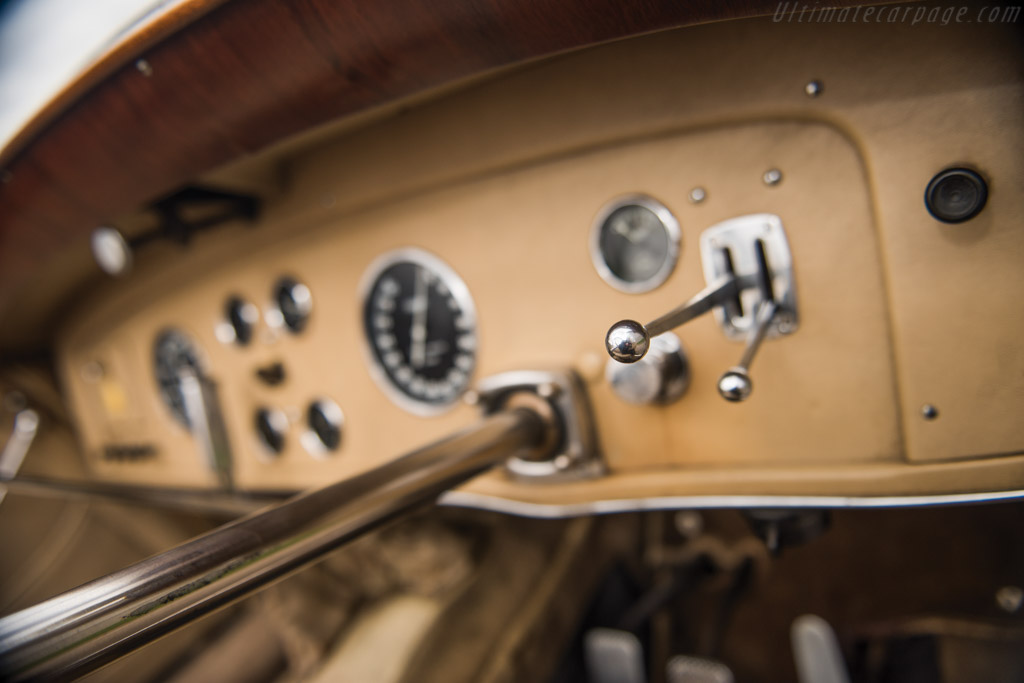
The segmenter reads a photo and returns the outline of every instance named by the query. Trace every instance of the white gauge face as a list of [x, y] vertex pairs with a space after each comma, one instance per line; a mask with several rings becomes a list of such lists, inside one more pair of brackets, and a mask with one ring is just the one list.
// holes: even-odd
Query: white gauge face
[[417, 414], [430, 414], [439, 412], [454, 403], [468, 387], [475, 366], [477, 340], [475, 310], [466, 285], [448, 266], [432, 255], [417, 249], [402, 249], [386, 255], [372, 265], [364, 281], [363, 320], [373, 374], [378, 383], [397, 404]]
[[591, 254], [596, 269], [604, 280], [619, 290], [632, 293], [640, 293], [652, 290], [664, 282], [672, 272], [679, 253], [680, 232], [678, 223], [666, 207], [652, 199], [638, 195], [617, 200], [604, 208], [599, 215], [591, 236]]

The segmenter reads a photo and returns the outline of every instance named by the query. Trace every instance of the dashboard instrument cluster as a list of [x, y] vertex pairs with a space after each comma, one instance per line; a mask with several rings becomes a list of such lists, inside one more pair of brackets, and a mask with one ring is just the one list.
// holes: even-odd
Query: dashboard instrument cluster
[[[254, 156], [205, 180], [265, 196], [266, 210], [254, 228], [231, 225], [199, 235], [186, 250], [166, 245], [136, 254], [132, 275], [103, 282], [60, 332], [59, 360], [87, 459], [100, 478], [137, 484], [211, 488], [223, 485], [204, 453], [230, 452], [231, 486], [241, 490], [295, 490], [359, 472], [466, 425], [475, 417], [481, 384], [505, 372], [572, 369], [588, 389], [603, 466], [601, 474], [537, 485], [511, 473], [490, 473], [452, 495], [461, 502], [545, 514], [609, 501], [741, 496], [867, 497], [953, 494], [1024, 488], [1024, 433], [1018, 410], [1024, 395], [1024, 360], [1016, 349], [1023, 323], [1021, 193], [1001, 191], [1022, 174], [1024, 83], [1005, 27], [959, 26], [967, 56], [954, 64], [935, 58], [955, 30], [932, 26], [871, 28], [876, 51], [863, 56], [858, 26], [771, 24], [766, 18], [663, 32], [551, 59], [361, 123], [356, 134], [342, 126]], [[718, 48], [744, 39], [747, 54], [785, 54], [785, 63], [749, 62]], [[153, 449], [154, 457], [130, 462], [104, 458], [102, 453], [134, 445]], [[828, 88], [804, 89], [813, 78]]]

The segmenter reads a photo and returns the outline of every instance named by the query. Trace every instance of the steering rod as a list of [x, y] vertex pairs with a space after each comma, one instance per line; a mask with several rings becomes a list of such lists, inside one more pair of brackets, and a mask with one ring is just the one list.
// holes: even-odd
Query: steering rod
[[360, 475], [295, 497], [227, 524], [172, 549], [0, 620], [0, 679], [13, 681], [36, 680], [69, 680], [91, 672], [193, 620], [238, 599], [306, 565], [357, 536], [422, 503], [431, 502], [447, 490], [510, 458], [545, 459], [561, 428], [557, 416], [510, 402], [508, 407], [483, 418], [475, 426]]

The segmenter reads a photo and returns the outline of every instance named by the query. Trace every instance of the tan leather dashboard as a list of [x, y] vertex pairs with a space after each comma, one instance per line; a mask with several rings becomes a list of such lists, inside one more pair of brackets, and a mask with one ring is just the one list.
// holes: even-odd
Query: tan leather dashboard
[[[439, 258], [462, 278], [476, 307], [476, 379], [510, 370], [573, 367], [587, 383], [608, 476], [569, 483], [522, 482], [496, 472], [467, 485], [466, 494], [549, 505], [688, 496], [897, 496], [1003, 491], [1024, 488], [1024, 227], [1024, 193], [1024, 93], [1021, 46], [1012, 25], [801, 24], [764, 18], [703, 26], [645, 36], [539, 62], [369, 120], [322, 130], [216, 173], [207, 181], [263, 195], [267, 207], [257, 226], [232, 225], [198, 236], [186, 249], [158, 243], [140, 250], [131, 276], [99, 285], [59, 334], [59, 362], [87, 461], [99, 479], [137, 484], [212, 488], [217, 482], [188, 431], [162, 401], [153, 367], [153, 343], [163, 330], [175, 328], [191, 337], [217, 389], [232, 449], [235, 485], [246, 490], [299, 489], [361, 471], [472, 422], [476, 409], [461, 403], [438, 415], [416, 416], [391, 400], [369, 374], [360, 287], [369, 265], [388, 251], [415, 246]], [[626, 404], [605, 381], [604, 331], [619, 318], [652, 319], [705, 287], [699, 244], [702, 231], [729, 218], [762, 212], [780, 217], [790, 245], [801, 317], [797, 332], [765, 343], [752, 370], [757, 390], [746, 403], [728, 404], [716, 392], [718, 376], [737, 361], [743, 349], [707, 315], [677, 330], [693, 372], [683, 398], [667, 406]], [[643, 295], [617, 292], [597, 274], [587, 245], [595, 216], [611, 199], [634, 192], [654, 198], [674, 214], [681, 231], [679, 259], [665, 283]], [[957, 226], [937, 222], [925, 209], [922, 195], [931, 176], [953, 165], [974, 168], [989, 182], [989, 200], [979, 216]], [[321, 397], [335, 402], [344, 415], [341, 446], [328, 455], [314, 453], [302, 442], [306, 407]], [[313, 304], [300, 333], [272, 327], [271, 289], [285, 275], [307, 286]], [[237, 295], [261, 309], [254, 340], [246, 347], [217, 339], [226, 300]], [[273, 456], [257, 438], [253, 416], [263, 407], [279, 411], [287, 420], [281, 453]], [[110, 459], [110, 446], [151, 446], [142, 459]], [[284, 381], [271, 387], [255, 371], [278, 362]], [[127, 215], [118, 225], [130, 235], [142, 219]], [[816, 97], [804, 91], [812, 79], [824, 86]], [[771, 168], [782, 174], [777, 185], [763, 179]]]

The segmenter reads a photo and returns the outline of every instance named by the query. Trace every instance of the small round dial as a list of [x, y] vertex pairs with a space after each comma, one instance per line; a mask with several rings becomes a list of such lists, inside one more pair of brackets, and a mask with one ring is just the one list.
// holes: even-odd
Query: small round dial
[[190, 421], [187, 413], [181, 388], [181, 375], [183, 371], [189, 371], [198, 376], [202, 371], [198, 351], [189, 337], [179, 330], [169, 329], [160, 333], [154, 344], [154, 370], [161, 398], [177, 421], [186, 427], [190, 427]]
[[666, 207], [648, 197], [630, 196], [611, 203], [602, 210], [595, 223], [591, 238], [591, 254], [595, 267], [602, 278], [617, 289], [631, 293], [640, 293], [652, 290], [666, 280], [674, 267], [679, 251], [680, 232], [678, 223]]
[[468, 386], [475, 365], [476, 335], [474, 306], [464, 283], [448, 266], [430, 254], [417, 249], [402, 249], [384, 256], [372, 265], [364, 281], [364, 325], [374, 377], [389, 396], [402, 407], [419, 414], [436, 413], [455, 402]]

